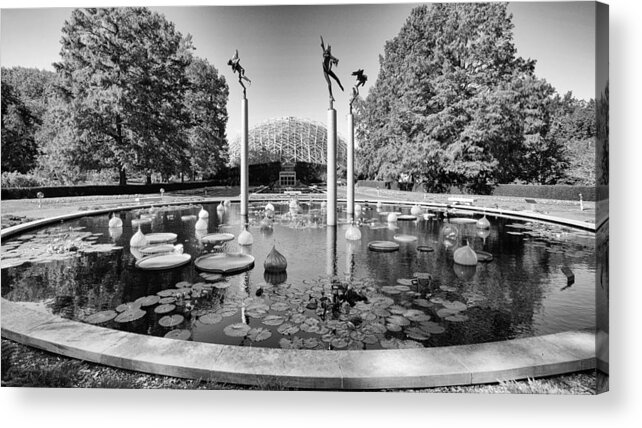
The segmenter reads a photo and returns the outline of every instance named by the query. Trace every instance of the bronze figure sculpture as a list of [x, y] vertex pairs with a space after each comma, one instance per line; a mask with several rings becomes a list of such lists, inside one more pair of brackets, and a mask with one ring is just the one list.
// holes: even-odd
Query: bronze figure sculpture
[[367, 75], [363, 74], [365, 70], [361, 69], [360, 69], [352, 73], [353, 76], [356, 76], [357, 80], [357, 84], [353, 87], [352, 94], [349, 105], [350, 105], [350, 109], [352, 109], [352, 104], [359, 94], [359, 89], [358, 91], [359, 86], [364, 86], [367, 80]]
[[329, 77], [332, 77], [337, 83], [343, 92], [344, 89], [341, 83], [337, 77], [332, 70], [332, 65], [338, 65], [339, 60], [331, 55], [331, 47], [329, 44], [326, 49], [323, 39], [321, 35], [321, 45], [323, 52], [323, 66], [324, 76], [328, 85], [329, 94], [330, 98], [330, 104], [332, 107], [332, 102], [335, 101], [332, 92], [331, 82]]
[[233, 73], [238, 73], [239, 81], [240, 84], [243, 88], [243, 92], [245, 98], [246, 95], [246, 87], [242, 81], [244, 80], [251, 84], [251, 80], [245, 76], [245, 70], [240, 64], [240, 58], [237, 50], [235, 51], [234, 57], [228, 60], [228, 65], [232, 66]]

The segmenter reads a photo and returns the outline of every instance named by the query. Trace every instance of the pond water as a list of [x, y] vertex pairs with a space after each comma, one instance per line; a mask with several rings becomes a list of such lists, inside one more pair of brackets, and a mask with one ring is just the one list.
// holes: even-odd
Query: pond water
[[[346, 223], [333, 228], [325, 227], [324, 211], [319, 203], [300, 202], [296, 213], [284, 202], [272, 202], [276, 212], [268, 221], [264, 202], [250, 204], [250, 229], [255, 243], [241, 248], [236, 239], [221, 243], [200, 240], [205, 233], [222, 232], [238, 236], [243, 227], [237, 203], [217, 211], [217, 203], [203, 206], [208, 213], [207, 230], [194, 230], [201, 207], [193, 205], [171, 206], [120, 212], [124, 227], [110, 230], [108, 215], [90, 216], [40, 229], [2, 242], [2, 296], [63, 317], [137, 333], [215, 343], [248, 346], [317, 349], [368, 349], [429, 347], [487, 342], [595, 327], [595, 234], [563, 227], [487, 216], [491, 229], [478, 229], [472, 220], [483, 216], [424, 209], [419, 219], [387, 223], [388, 213], [410, 214], [411, 206], [364, 206], [359, 217], [361, 240], [345, 241]], [[142, 254], [128, 244], [139, 225], [143, 234], [175, 232], [177, 241], [192, 258], [189, 264], [169, 270], [145, 271], [135, 267]], [[211, 252], [244, 252], [256, 258], [252, 269], [226, 276], [201, 272], [194, 267], [194, 259]], [[467, 242], [476, 251], [491, 253], [492, 260], [471, 267], [454, 264], [453, 252]], [[273, 246], [288, 260], [286, 274], [267, 274], [263, 264]], [[367, 248], [370, 241], [391, 241], [400, 244], [397, 252], [376, 252]], [[574, 281], [570, 286], [562, 267], [574, 273]], [[416, 236], [416, 241], [404, 242], [398, 235]]]

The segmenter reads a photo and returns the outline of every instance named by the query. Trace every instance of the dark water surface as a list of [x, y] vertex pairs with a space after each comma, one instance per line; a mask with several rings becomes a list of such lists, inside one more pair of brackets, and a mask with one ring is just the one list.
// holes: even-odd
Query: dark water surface
[[[487, 216], [492, 228], [484, 232], [472, 224], [452, 224], [450, 219], [467, 217], [462, 213], [432, 211], [433, 218], [387, 224], [387, 212], [410, 213], [410, 206], [365, 206], [360, 217], [362, 238], [358, 241], [345, 241], [346, 224], [327, 229], [321, 204], [301, 202], [297, 213], [291, 213], [287, 203], [273, 203], [277, 209], [270, 227], [266, 227], [264, 203], [252, 203], [249, 229], [255, 241], [251, 247], [239, 247], [236, 240], [226, 243], [222, 249], [198, 240], [195, 226], [200, 206], [167, 207], [122, 212], [123, 229], [108, 229], [109, 216], [87, 217], [40, 229], [2, 242], [2, 296], [10, 301], [29, 302], [33, 307], [82, 321], [96, 312], [128, 309], [119, 305], [159, 293], [175, 306], [168, 312], [157, 313], [158, 302], [148, 306], [130, 305], [144, 313], [133, 322], [104, 321], [103, 326], [159, 336], [170, 334], [190, 336], [190, 340], [247, 346], [323, 349], [368, 349], [439, 346], [485, 342], [595, 327], [595, 235], [562, 227]], [[131, 224], [140, 220], [143, 233], [173, 232], [193, 263], [167, 271], [142, 271], [135, 266], [137, 251], [130, 251], [129, 242], [138, 227]], [[220, 251], [243, 251], [255, 257], [255, 266], [247, 272], [218, 279], [201, 275], [192, 261], [205, 253]], [[209, 213], [208, 232], [241, 233], [239, 206], [234, 204], [217, 213], [216, 203], [204, 206]], [[473, 249], [491, 253], [494, 260], [465, 268], [453, 263], [453, 251], [468, 241]], [[399, 251], [387, 254], [368, 250], [368, 241], [394, 241], [397, 234], [417, 236], [417, 242], [401, 243]], [[265, 275], [263, 264], [273, 245], [287, 260], [287, 275]], [[570, 268], [576, 281], [569, 286], [562, 267]], [[417, 246], [432, 246], [433, 252], [418, 252]]]

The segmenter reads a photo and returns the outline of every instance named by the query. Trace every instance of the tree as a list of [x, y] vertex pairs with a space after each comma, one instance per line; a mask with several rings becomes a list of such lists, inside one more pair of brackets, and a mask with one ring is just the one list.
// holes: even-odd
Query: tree
[[1, 85], [2, 96], [1, 103], [1, 143], [2, 157], [1, 166], [3, 171], [10, 172], [16, 171], [22, 173], [28, 173], [35, 165], [38, 151], [34, 138], [34, 126], [37, 121], [30, 110], [29, 110], [18, 96], [17, 91], [8, 83], [2, 80]]
[[[455, 186], [475, 192], [487, 192], [497, 183], [519, 179], [531, 181], [549, 175], [559, 153], [554, 150], [542, 150], [541, 144], [550, 145], [546, 137], [549, 123], [546, 108], [552, 87], [534, 76], [535, 61], [518, 58], [512, 39], [513, 25], [506, 4], [492, 3], [422, 5], [414, 9], [397, 36], [386, 44], [378, 78], [366, 100], [365, 127], [357, 133], [362, 149], [361, 174], [378, 178], [408, 173], [423, 180], [427, 190], [442, 191]], [[539, 162], [537, 171], [524, 170], [523, 163], [536, 157], [541, 161], [544, 153], [553, 157], [549, 163]]]
[[195, 57], [187, 69], [187, 77], [190, 83], [190, 87], [185, 96], [185, 104], [186, 110], [189, 115], [190, 125], [187, 131], [188, 141], [188, 162], [186, 166], [193, 180], [197, 171], [202, 175], [215, 174], [223, 168], [227, 161], [227, 143], [225, 131], [228, 116], [226, 107], [229, 93], [229, 89], [223, 76], [219, 76], [217, 69], [204, 60]]
[[16, 94], [37, 120], [39, 124], [47, 108], [47, 101], [52, 91], [56, 77], [54, 72], [35, 68], [15, 67], [6, 68], [2, 66], [2, 80], [11, 85]]
[[188, 119], [182, 103], [189, 84], [185, 73], [191, 59], [191, 38], [182, 36], [164, 17], [145, 8], [122, 8], [94, 9], [75, 9], [62, 30], [61, 62], [53, 64], [62, 80], [62, 88], [70, 107], [69, 111], [77, 134], [76, 139], [91, 146], [90, 150], [105, 156], [99, 160], [103, 167], [116, 167], [120, 172], [120, 185], [126, 184], [126, 170], [143, 171], [149, 177], [152, 171], [168, 174], [179, 169], [186, 161], [187, 139], [182, 131]]

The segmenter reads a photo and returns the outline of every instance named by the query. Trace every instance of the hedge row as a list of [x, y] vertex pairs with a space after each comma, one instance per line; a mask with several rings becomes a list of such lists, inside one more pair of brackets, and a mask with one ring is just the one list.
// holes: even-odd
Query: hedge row
[[[601, 199], [608, 199], [608, 186], [581, 186], [559, 185], [531, 185], [503, 184], [497, 186], [492, 193], [493, 196], [506, 196], [539, 199], [572, 200], [579, 201], [579, 194], [582, 194], [583, 201], [596, 201], [596, 190]], [[396, 181], [388, 182], [372, 180], [359, 180], [357, 183], [358, 186], [384, 189], [389, 188], [393, 190], [399, 190], [399, 186]], [[423, 191], [422, 186], [415, 185], [413, 191]]]
[[72, 186], [35, 187], [27, 188], [1, 188], [1, 200], [28, 198], [36, 198], [38, 192], [42, 192], [46, 198], [97, 195], [123, 195], [160, 193], [160, 189], [163, 188], [167, 191], [172, 191], [185, 190], [213, 186], [221, 186], [230, 184], [228, 180], [224, 179], [217, 180], [179, 183], [156, 183], [149, 185], [128, 185], [124, 186], [114, 185], [94, 185]]
[[580, 193], [584, 201], [596, 201], [596, 186], [548, 185], [528, 185], [504, 184], [496, 187], [492, 194], [495, 196], [510, 196], [539, 199], [573, 200], [578, 202]]

